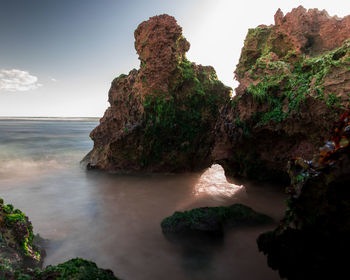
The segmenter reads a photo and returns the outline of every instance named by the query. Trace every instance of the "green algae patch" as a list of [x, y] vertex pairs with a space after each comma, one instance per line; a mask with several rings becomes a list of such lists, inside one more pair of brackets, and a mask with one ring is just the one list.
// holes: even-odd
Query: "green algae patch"
[[231, 227], [243, 225], [257, 225], [270, 223], [274, 220], [268, 216], [256, 212], [250, 207], [240, 204], [235, 204], [227, 207], [223, 206], [217, 207], [203, 207], [181, 212], [176, 212], [171, 216], [164, 219], [161, 224], [162, 229], [164, 233], [189, 233], [193, 232], [221, 234], [225, 227]]
[[75, 258], [63, 263], [56, 266], [48, 265], [46, 269], [41, 272], [36, 272], [34, 279], [42, 280], [46, 279], [69, 280], [93, 280], [97, 279], [106, 280], [117, 280], [112, 271], [99, 268], [97, 266], [94, 262], [89, 261], [79, 258]]
[[[259, 117], [257, 121], [257, 126], [263, 125], [270, 122], [279, 123], [287, 118], [300, 113], [301, 106], [308, 97], [323, 100], [330, 107], [336, 110], [339, 108], [344, 109], [349, 106], [349, 96], [345, 94], [335, 94], [328, 85], [327, 77], [331, 76], [335, 72], [342, 72], [338, 76], [349, 71], [350, 42], [348, 39], [341, 47], [337, 49], [312, 58], [303, 56], [294, 65], [281, 60], [275, 61], [269, 61], [271, 58], [271, 53], [257, 59], [255, 63], [248, 72], [251, 77], [257, 82], [252, 83], [247, 87], [246, 92], [251, 95], [255, 101], [262, 104], [268, 103], [268, 110], [264, 112], [259, 112]], [[258, 69], [265, 69], [259, 72]]]

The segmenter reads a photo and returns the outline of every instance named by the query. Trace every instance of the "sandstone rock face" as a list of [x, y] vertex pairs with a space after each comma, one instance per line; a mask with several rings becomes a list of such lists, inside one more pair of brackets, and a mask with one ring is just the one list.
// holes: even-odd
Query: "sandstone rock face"
[[135, 46], [141, 62], [139, 70], [133, 70], [127, 75], [121, 75], [113, 81], [109, 93], [109, 107], [100, 121], [100, 125], [93, 130], [90, 135], [94, 142], [94, 148], [85, 158], [83, 162], [90, 168], [127, 172], [132, 171], [166, 171], [173, 172], [197, 170], [207, 167], [212, 163], [211, 152], [215, 137], [214, 128], [219, 110], [229, 99], [231, 89], [225, 86], [217, 79], [215, 71], [212, 67], [208, 66], [197, 65], [187, 60], [185, 54], [190, 45], [182, 35], [182, 30], [173, 17], [166, 15], [161, 15], [153, 17], [139, 25], [135, 32]]
[[340, 46], [344, 41], [350, 37], [350, 15], [344, 18], [332, 17], [324, 10], [320, 11], [317, 9], [313, 9], [307, 10], [301, 6], [288, 13], [284, 16], [280, 9], [275, 15], [275, 20], [276, 34], [288, 39], [292, 46], [292, 49], [300, 53], [315, 54], [331, 50]]
[[148, 81], [147, 84], [139, 89], [144, 90], [144, 94], [151, 94], [155, 92], [168, 92], [170, 88], [169, 87], [174, 79], [173, 74], [179, 64], [184, 57], [185, 53], [189, 50], [190, 45], [182, 35], [182, 29], [177, 23], [175, 18], [166, 15], [162, 15], [150, 18], [150, 20], [141, 23], [135, 31], [135, 47], [139, 56], [141, 63], [139, 79]]
[[284, 16], [279, 9], [275, 16], [275, 24], [270, 26], [262, 25], [248, 31], [235, 76], [240, 83], [236, 91], [236, 96], [222, 109], [216, 128], [216, 143], [212, 157], [223, 166], [227, 175], [237, 175], [260, 179], [284, 179], [288, 182], [287, 163], [291, 157], [299, 156], [310, 160], [319, 147], [329, 138], [340, 115], [349, 104], [350, 72], [350, 40], [350, 16], [343, 18], [329, 17], [327, 12], [314, 9], [308, 11], [301, 6]]
[[269, 266], [274, 269], [278, 269], [281, 276], [290, 279], [340, 279], [348, 273], [348, 261], [344, 256], [348, 254], [350, 247], [349, 237], [350, 233], [350, 193], [349, 189], [350, 177], [350, 110], [342, 115], [341, 120], [332, 137], [320, 150], [311, 162], [300, 158], [294, 158], [290, 161], [288, 170], [291, 180], [291, 185], [288, 189], [290, 194], [288, 205], [284, 218], [275, 230], [261, 235], [258, 239], [259, 249], [267, 255]]

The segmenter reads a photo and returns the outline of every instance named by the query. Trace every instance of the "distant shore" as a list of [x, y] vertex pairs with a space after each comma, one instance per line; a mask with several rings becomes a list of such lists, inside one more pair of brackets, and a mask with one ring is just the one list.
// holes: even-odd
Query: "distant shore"
[[14, 117], [0, 116], [0, 121], [3, 120], [46, 120], [51, 121], [49, 120], [60, 121], [97, 121], [101, 118], [99, 117], [24, 117], [18, 116], [20, 117]]

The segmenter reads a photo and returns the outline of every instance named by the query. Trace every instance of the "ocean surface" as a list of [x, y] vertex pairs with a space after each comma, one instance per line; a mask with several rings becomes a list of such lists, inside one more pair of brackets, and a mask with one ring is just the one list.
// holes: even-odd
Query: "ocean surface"
[[235, 203], [243, 203], [273, 217], [277, 224], [285, 209], [284, 201], [286, 197], [281, 186], [265, 185], [242, 181], [231, 184], [226, 181], [222, 168], [216, 164], [202, 173], [195, 173], [171, 175], [161, 174], [138, 176], [109, 174], [104, 172], [87, 172], [78, 163], [93, 146], [88, 134], [99, 123], [94, 119], [29, 119], [0, 119], [0, 197], [25, 212], [33, 224], [35, 232], [47, 239], [47, 255], [44, 265], [60, 263], [74, 257], [82, 257], [96, 262], [100, 267], [112, 269], [117, 276], [125, 280], [171, 279], [253, 279], [279, 279], [278, 274], [267, 266], [266, 257], [258, 252], [255, 240], [260, 233], [275, 227], [275, 225], [237, 228], [228, 231], [223, 239], [218, 241], [198, 240], [194, 242], [188, 242], [169, 240], [162, 234], [160, 226], [162, 219], [178, 210], [183, 211], [194, 207], [228, 205]]

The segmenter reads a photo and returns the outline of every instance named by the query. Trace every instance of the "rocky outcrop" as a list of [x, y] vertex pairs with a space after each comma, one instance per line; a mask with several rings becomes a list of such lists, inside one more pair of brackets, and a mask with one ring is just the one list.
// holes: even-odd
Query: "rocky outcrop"
[[27, 216], [23, 212], [18, 209], [14, 209], [13, 205], [4, 203], [3, 199], [0, 199], [0, 279], [22, 280], [24, 279], [29, 280], [82, 279], [104, 279], [117, 280], [112, 271], [98, 268], [95, 263], [78, 258], [70, 260], [64, 263], [54, 266], [50, 265], [43, 270], [41, 268], [45, 256], [45, 252], [38, 244], [42, 240], [38, 235], [34, 236], [33, 231], [33, 227]]
[[184, 54], [190, 47], [174, 18], [167, 15], [153, 17], [139, 25], [135, 32], [135, 46], [141, 62], [139, 70], [134, 70], [113, 80], [109, 94], [109, 107], [100, 121], [100, 125], [93, 130], [90, 135], [94, 142], [94, 148], [83, 161], [88, 168], [128, 172], [132, 171], [175, 172], [200, 170], [216, 163], [223, 166], [227, 176], [243, 176], [261, 180], [270, 179], [288, 182], [287, 163], [291, 157], [298, 156], [310, 160], [319, 147], [329, 138], [340, 115], [349, 104], [350, 76], [350, 40], [350, 17], [341, 18], [331, 17], [326, 12], [315, 9], [307, 10], [300, 6], [284, 16], [279, 9], [275, 16], [275, 24], [270, 26], [262, 25], [248, 32], [235, 74], [239, 84], [234, 99], [229, 99], [230, 90], [218, 80], [212, 67], [206, 67], [189, 62]]
[[342, 115], [340, 123], [336, 128], [333, 136], [321, 149], [311, 162], [300, 158], [294, 158], [289, 163], [289, 174], [291, 178], [291, 185], [288, 189], [290, 194], [288, 201], [288, 208], [283, 219], [276, 230], [261, 235], [258, 239], [259, 249], [267, 255], [269, 266], [274, 269], [278, 269], [281, 276], [290, 279], [340, 279], [348, 274], [348, 261], [346, 257], [350, 249], [350, 192], [349, 188], [350, 182], [350, 110]]
[[190, 45], [182, 35], [182, 30], [173, 17], [166, 15], [162, 15], [153, 17], [139, 25], [135, 32], [135, 46], [141, 62], [139, 70], [133, 70], [127, 75], [121, 75], [113, 80], [109, 93], [109, 100], [110, 106], [106, 111], [98, 126], [91, 132], [90, 136], [94, 142], [94, 148], [82, 161], [90, 168], [127, 172], [134, 171], [163, 171], [174, 172], [198, 170], [207, 167], [212, 163], [211, 152], [215, 138], [214, 128], [219, 110], [229, 99], [231, 89], [225, 86], [218, 80], [214, 69], [209, 66], [197, 65], [188, 61], [185, 55]]
[[[294, 9], [289, 13], [284, 16], [280, 8], [276, 13], [274, 18], [276, 27], [275, 34], [276, 38], [279, 37], [276, 41], [276, 47], [277, 49], [282, 42], [282, 45], [290, 46], [290, 50], [300, 54], [319, 54], [323, 52], [332, 50], [341, 46], [344, 41], [350, 37], [350, 16], [342, 18], [335, 17], [330, 17], [327, 11], [323, 10], [313, 9], [307, 10], [300, 5], [298, 8]], [[288, 49], [284, 49], [284, 51], [289, 51]]]
[[16, 271], [31, 271], [36, 267], [40, 267], [42, 264], [44, 252], [38, 245], [34, 244], [33, 226], [26, 215], [18, 209], [15, 209], [11, 204], [5, 205], [3, 199], [0, 199], [0, 278], [12, 279]]
[[36, 271], [34, 279], [37, 280], [48, 280], [57, 279], [74, 280], [78, 279], [82, 280], [87, 279], [92, 279], [115, 280], [119, 280], [114, 275], [112, 271], [98, 268], [96, 264], [90, 261], [85, 260], [80, 258], [76, 258], [55, 266], [50, 265], [40, 272]]
[[201, 234], [212, 234], [219, 235], [223, 234], [224, 227], [225, 228], [244, 225], [259, 225], [273, 222], [271, 217], [256, 212], [251, 208], [241, 204], [234, 204], [228, 207], [223, 206], [219, 207], [206, 207], [196, 208], [188, 211], [180, 212], [176, 212], [171, 216], [164, 219], [161, 224], [162, 229], [165, 234], [173, 233], [180, 234], [194, 233]]
[[234, 75], [239, 82], [235, 97], [221, 112], [216, 128], [216, 143], [212, 154], [215, 161], [223, 166], [227, 175], [236, 176], [245, 176], [258, 179], [271, 179], [288, 181], [287, 162], [291, 157], [298, 156], [310, 160], [319, 147], [330, 137], [340, 115], [349, 104], [350, 74], [350, 41], [345, 39], [350, 38], [350, 16], [344, 18], [330, 17], [325, 11], [307, 10], [299, 6], [284, 16], [279, 9], [275, 16], [275, 24], [270, 26], [261, 26], [249, 30], [245, 40], [240, 59]]

